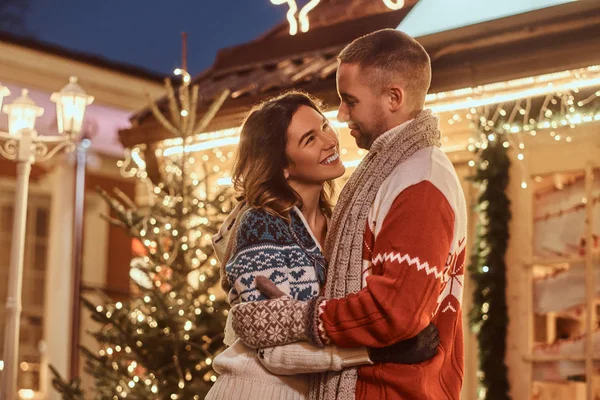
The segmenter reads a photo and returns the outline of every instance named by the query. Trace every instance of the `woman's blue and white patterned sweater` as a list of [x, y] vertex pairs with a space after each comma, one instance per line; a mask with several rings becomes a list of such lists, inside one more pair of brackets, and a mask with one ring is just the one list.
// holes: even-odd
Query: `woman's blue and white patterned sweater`
[[298, 300], [306, 301], [318, 295], [324, 283], [325, 272], [321, 249], [299, 209], [295, 208], [290, 213], [291, 224], [279, 217], [270, 214], [263, 210], [251, 209], [243, 214], [237, 231], [232, 255], [226, 265], [225, 269], [232, 288], [229, 293], [229, 301], [232, 306], [240, 302], [254, 301], [267, 299], [256, 288], [255, 280], [256, 276], [265, 276], [275, 283], [280, 290]]
[[[232, 306], [239, 303], [266, 299], [256, 288], [255, 280], [257, 276], [265, 276], [275, 283], [280, 290], [296, 299], [305, 301], [319, 295], [325, 276], [324, 263], [319, 262], [322, 266], [320, 274], [315, 266], [315, 260], [323, 261], [321, 250], [302, 214], [298, 209], [294, 208], [290, 213], [290, 222], [261, 210], [251, 209], [236, 218], [240, 218], [237, 229], [225, 229], [226, 240], [234, 240], [230, 255], [225, 267], [225, 274], [232, 288], [229, 292], [229, 301]], [[278, 376], [268, 371], [259, 360], [256, 349], [249, 348], [236, 338], [231, 325], [231, 314], [229, 314], [225, 337], [225, 342], [229, 347], [219, 354], [213, 361], [213, 368], [220, 375], [205, 400], [240, 400], [240, 396], [245, 399], [307, 400], [309, 390], [309, 379], [303, 375]]]

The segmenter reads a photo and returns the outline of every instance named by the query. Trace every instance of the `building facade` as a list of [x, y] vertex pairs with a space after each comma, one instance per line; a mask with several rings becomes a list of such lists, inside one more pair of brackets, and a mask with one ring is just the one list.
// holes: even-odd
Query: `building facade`
[[[108, 213], [108, 208], [94, 190], [97, 185], [109, 190], [116, 186], [132, 197], [135, 197], [135, 182], [122, 178], [115, 163], [123, 157], [123, 149], [117, 138], [118, 130], [130, 127], [129, 115], [146, 104], [145, 92], [155, 98], [163, 95], [162, 78], [158, 74], [135, 67], [116, 63], [94, 56], [68, 50], [32, 39], [0, 32], [0, 82], [11, 91], [2, 104], [10, 104], [25, 88], [29, 89], [29, 96], [46, 111], [36, 122], [36, 129], [40, 135], [57, 133], [55, 104], [50, 101], [50, 95], [64, 86], [72, 75], [77, 76], [81, 85], [96, 101], [86, 109], [83, 131], [93, 142], [87, 156], [83, 249], [82, 294], [94, 298], [96, 289], [112, 296], [126, 295], [129, 289], [129, 266], [131, 250], [124, 233], [103, 221], [99, 215]], [[66, 154], [32, 167], [29, 192], [23, 284], [23, 306], [20, 334], [18, 387], [22, 398], [59, 398], [51, 388], [48, 364], [54, 365], [66, 378], [70, 375], [71, 325], [73, 318], [73, 213], [75, 190], [74, 154]], [[14, 206], [16, 163], [0, 158], [0, 321], [4, 321]], [[82, 344], [94, 347], [84, 333], [94, 324], [82, 313], [79, 327]], [[8, 131], [6, 115], [0, 114], [0, 131]], [[0, 355], [4, 342], [4, 329], [0, 333]]]

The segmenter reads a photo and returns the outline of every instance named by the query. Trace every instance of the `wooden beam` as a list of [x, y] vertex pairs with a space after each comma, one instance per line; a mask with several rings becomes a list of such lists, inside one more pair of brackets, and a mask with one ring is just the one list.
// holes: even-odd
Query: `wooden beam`
[[595, 65], [600, 64], [600, 42], [595, 38], [600, 37], [600, 21], [597, 25], [564, 34], [547, 36], [542, 39], [530, 40], [523, 40], [519, 42], [477, 50], [466, 53], [450, 55], [433, 62], [433, 74], [430, 92], [435, 93], [466, 87], [472, 87], [489, 83], [498, 82]]

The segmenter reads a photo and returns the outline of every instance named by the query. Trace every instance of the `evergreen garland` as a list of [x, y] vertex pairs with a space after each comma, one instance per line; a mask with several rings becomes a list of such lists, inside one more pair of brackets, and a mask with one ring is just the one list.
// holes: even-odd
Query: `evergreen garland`
[[506, 298], [506, 271], [505, 256], [509, 237], [510, 203], [505, 191], [509, 181], [509, 169], [510, 163], [502, 136], [498, 136], [496, 140], [490, 141], [481, 148], [475, 174], [471, 179], [479, 186], [479, 195], [476, 208], [478, 219], [474, 246], [468, 270], [475, 287], [473, 294], [473, 307], [470, 313], [470, 324], [477, 337], [479, 348], [479, 370], [477, 375], [480, 382], [479, 399], [502, 400], [509, 399], [509, 385], [505, 360], [508, 320]]

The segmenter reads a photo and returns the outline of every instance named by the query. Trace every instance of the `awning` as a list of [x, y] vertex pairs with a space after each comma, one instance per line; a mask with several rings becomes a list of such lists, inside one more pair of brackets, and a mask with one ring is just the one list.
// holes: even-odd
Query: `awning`
[[471, 0], [420, 0], [409, 13], [406, 18], [402, 20], [397, 29], [402, 31], [414, 37], [418, 37], [446, 31], [523, 13], [571, 2], [577, 0], [513, 0], [493, 1]]

